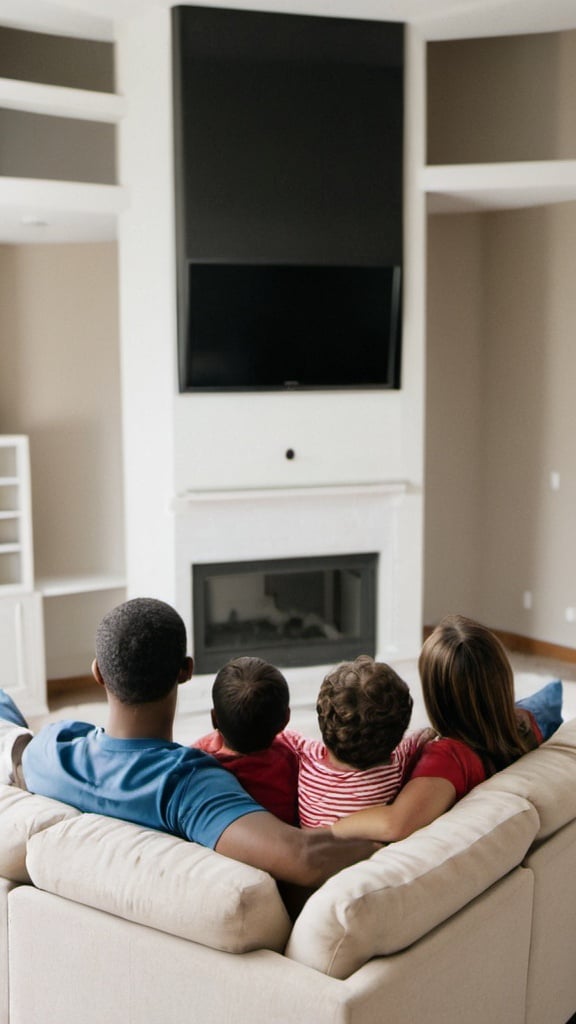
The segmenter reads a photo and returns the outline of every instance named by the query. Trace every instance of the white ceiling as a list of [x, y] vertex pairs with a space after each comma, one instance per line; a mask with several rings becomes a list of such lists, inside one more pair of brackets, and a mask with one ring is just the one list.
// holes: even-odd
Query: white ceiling
[[[426, 38], [433, 39], [548, 31], [576, 28], [576, 0], [201, 0], [201, 6], [237, 8], [268, 11], [400, 21], [419, 24]], [[0, 0], [0, 24], [43, 31], [112, 40], [114, 36], [114, 21], [139, 15], [155, 8], [168, 8], [174, 5], [174, 0], [26, 0]]]

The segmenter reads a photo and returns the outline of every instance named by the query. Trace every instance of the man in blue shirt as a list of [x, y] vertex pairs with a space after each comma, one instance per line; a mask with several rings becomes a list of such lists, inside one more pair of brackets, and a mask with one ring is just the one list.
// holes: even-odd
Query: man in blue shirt
[[[96, 637], [96, 658], [91, 668], [96, 681], [105, 687], [108, 704], [107, 730], [74, 720], [48, 725], [32, 738], [22, 753], [22, 771], [27, 790], [64, 801], [83, 811], [105, 814], [171, 833], [214, 849], [219, 853], [268, 871], [277, 879], [308, 887], [317, 886], [333, 873], [373, 852], [378, 846], [368, 842], [335, 839], [329, 830], [305, 831], [289, 826], [262, 809], [215, 759], [203, 752], [172, 742], [178, 686], [192, 677], [193, 661], [187, 654], [186, 627], [177, 612], [164, 602], [144, 598], [128, 601], [109, 612], [100, 623]], [[21, 727], [26, 725], [8, 696], [0, 692], [0, 717]]]

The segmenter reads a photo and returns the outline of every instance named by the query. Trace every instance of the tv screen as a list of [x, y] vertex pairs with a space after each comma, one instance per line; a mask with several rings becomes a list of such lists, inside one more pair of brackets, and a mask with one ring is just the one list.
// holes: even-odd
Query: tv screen
[[398, 388], [400, 384], [401, 272], [400, 266], [352, 266], [236, 263], [188, 261], [188, 295], [187, 334], [181, 355], [180, 390], [232, 390], [322, 388]]

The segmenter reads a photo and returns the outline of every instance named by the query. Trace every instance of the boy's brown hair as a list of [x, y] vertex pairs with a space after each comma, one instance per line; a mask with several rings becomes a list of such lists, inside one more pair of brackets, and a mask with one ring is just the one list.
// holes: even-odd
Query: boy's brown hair
[[369, 656], [359, 656], [355, 661], [342, 663], [326, 676], [320, 688], [316, 707], [321, 734], [325, 745], [336, 758], [351, 767], [362, 770], [386, 763], [408, 727], [412, 711], [413, 703], [408, 686], [389, 665], [376, 662]]
[[248, 754], [267, 749], [275, 737], [287, 724], [289, 717], [289, 704], [290, 698], [288, 685], [282, 673], [271, 664], [259, 658], [246, 656], [234, 659], [222, 667], [217, 674], [212, 688], [213, 722], [222, 735], [228, 747], [239, 753]]

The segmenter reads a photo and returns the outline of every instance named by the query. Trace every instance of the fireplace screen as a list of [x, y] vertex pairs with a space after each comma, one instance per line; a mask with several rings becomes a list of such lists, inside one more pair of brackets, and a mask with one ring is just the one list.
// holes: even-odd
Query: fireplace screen
[[198, 673], [215, 672], [229, 659], [243, 655], [259, 656], [281, 667], [332, 664], [364, 654], [375, 655], [376, 587], [377, 554], [359, 554], [342, 556], [194, 565], [192, 569], [195, 666]]

